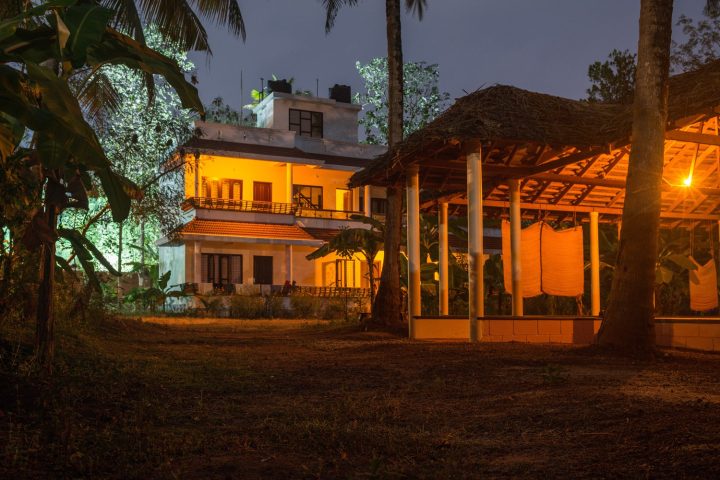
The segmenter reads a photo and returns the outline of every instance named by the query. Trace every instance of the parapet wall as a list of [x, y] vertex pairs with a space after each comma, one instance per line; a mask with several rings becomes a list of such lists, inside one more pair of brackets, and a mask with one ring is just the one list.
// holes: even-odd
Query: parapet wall
[[[531, 316], [520, 317], [504, 316], [496, 316], [479, 319], [483, 342], [508, 342], [588, 345], [594, 343], [601, 321], [599, 317]], [[683, 348], [706, 351], [720, 351], [720, 318], [690, 317], [675, 318], [663, 317], [655, 319], [656, 341], [659, 346]], [[446, 340], [463, 341], [468, 339], [469, 321], [467, 317], [457, 316], [439, 317], [435, 316], [414, 317], [413, 322], [414, 340]]]

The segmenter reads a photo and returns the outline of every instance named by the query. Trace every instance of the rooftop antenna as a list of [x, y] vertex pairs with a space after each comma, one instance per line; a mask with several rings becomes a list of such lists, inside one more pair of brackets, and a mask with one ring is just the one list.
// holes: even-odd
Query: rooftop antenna
[[240, 75], [240, 124], [243, 125], [244, 123], [244, 115], [243, 111], [244, 107], [243, 84], [243, 71], [241, 68]]
[[319, 97], [319, 78], [316, 78], [316, 97]]
[[260, 78], [261, 82], [260, 96], [260, 100], [263, 100], [264, 98], [264, 78], [262, 77]]

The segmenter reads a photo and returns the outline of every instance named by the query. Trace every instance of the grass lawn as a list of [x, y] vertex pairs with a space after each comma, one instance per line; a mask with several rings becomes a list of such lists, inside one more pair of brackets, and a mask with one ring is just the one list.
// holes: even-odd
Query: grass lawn
[[157, 325], [117, 321], [61, 335], [56, 376], [46, 381], [22, 372], [22, 351], [3, 356], [0, 377], [0, 478], [603, 478], [717, 478], [720, 473], [720, 355], [672, 352], [653, 361], [636, 361], [608, 356], [587, 348], [509, 344], [460, 344], [415, 343], [384, 334], [359, 332], [351, 327], [275, 322], [251, 322], [198, 325]]

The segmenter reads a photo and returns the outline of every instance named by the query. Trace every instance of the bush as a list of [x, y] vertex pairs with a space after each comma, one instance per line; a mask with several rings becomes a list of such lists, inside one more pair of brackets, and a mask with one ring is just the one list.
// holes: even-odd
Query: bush
[[250, 296], [232, 295], [229, 300], [230, 306], [230, 316], [234, 318], [244, 318], [251, 319], [264, 317], [266, 315], [265, 298], [258, 296]]

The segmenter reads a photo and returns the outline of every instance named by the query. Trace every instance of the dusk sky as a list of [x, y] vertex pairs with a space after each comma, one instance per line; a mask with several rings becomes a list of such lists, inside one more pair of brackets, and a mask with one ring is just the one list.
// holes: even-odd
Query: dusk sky
[[[403, 16], [403, 41], [405, 60], [437, 63], [440, 69], [441, 89], [456, 97], [481, 87], [499, 83], [572, 98], [583, 98], [588, 85], [587, 68], [592, 61], [604, 59], [613, 48], [636, 50], [640, 0], [429, 0], [426, 14], [422, 22], [407, 14]], [[241, 70], [244, 78], [244, 103], [250, 103], [250, 89], [259, 87], [261, 77], [268, 79], [274, 74], [281, 78], [295, 77], [295, 87], [315, 92], [318, 77], [320, 96], [327, 97], [328, 87], [336, 83], [351, 85], [354, 93], [363, 86], [355, 67], [355, 61], [365, 62], [374, 57], [386, 55], [384, 0], [362, 0], [359, 6], [340, 11], [334, 30], [327, 36], [324, 31], [324, 12], [320, 0], [272, 0], [256, 1], [240, 0], [247, 29], [247, 40], [244, 44], [221, 29], [209, 26], [213, 57], [195, 53], [190, 56], [197, 66], [200, 92], [205, 103], [218, 95], [235, 108], [241, 105], [240, 84]], [[675, 18], [682, 13], [700, 19], [703, 0], [675, 0]]]

